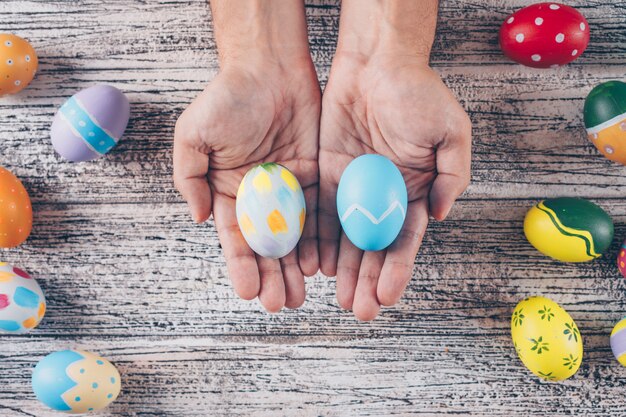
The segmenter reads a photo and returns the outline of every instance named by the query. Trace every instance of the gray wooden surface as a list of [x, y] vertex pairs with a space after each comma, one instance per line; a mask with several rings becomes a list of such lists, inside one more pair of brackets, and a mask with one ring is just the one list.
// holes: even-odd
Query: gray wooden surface
[[[626, 76], [626, 2], [613, 0], [571, 1], [588, 17], [592, 40], [586, 53], [573, 64], [558, 70], [532, 70], [509, 62], [499, 51], [496, 32], [506, 14], [530, 2], [518, 0], [443, 1], [432, 62], [467, 109], [474, 123], [473, 183], [444, 223], [432, 223], [416, 262], [414, 277], [400, 305], [385, 309], [373, 323], [360, 323], [336, 305], [333, 279], [319, 276], [307, 281], [308, 299], [302, 309], [268, 316], [256, 302], [241, 301], [232, 292], [213, 224], [194, 225], [171, 182], [171, 149], [174, 123], [179, 113], [218, 71], [209, 11], [204, 0], [91, 0], [69, 1], [0, 0], [0, 32], [12, 32], [30, 39], [40, 55], [40, 74], [22, 94], [0, 100], [0, 163], [18, 175], [31, 193], [35, 211], [34, 231], [25, 246], [0, 252], [1, 258], [27, 270], [38, 279], [47, 296], [49, 309], [42, 325], [26, 336], [0, 336], [0, 417], [53, 415], [34, 399], [29, 379], [35, 363], [50, 351], [70, 347], [95, 351], [115, 362], [123, 376], [122, 396], [101, 416], [265, 416], [504, 415], [597, 416], [626, 415], [625, 372], [611, 356], [608, 337], [613, 324], [626, 313], [626, 284], [613, 265], [618, 246], [626, 231], [626, 169], [602, 158], [585, 137], [581, 112], [584, 97], [596, 83]], [[522, 219], [527, 208], [540, 198], [563, 195], [590, 197], [613, 215], [617, 232], [613, 247], [604, 259], [585, 265], [568, 265], [550, 261], [533, 250], [522, 235]], [[545, 383], [530, 375], [517, 359], [509, 335], [509, 317], [516, 302], [530, 294], [547, 295], [565, 307], [577, 322], [584, 339], [585, 357], [577, 376], [561, 384]], [[93, 163], [68, 164], [55, 154], [49, 142], [49, 126], [59, 104], [78, 90], [104, 81], [125, 90], [132, 103], [132, 119], [124, 139], [108, 157]], [[322, 83], [326, 81], [336, 40], [339, 11], [337, 1], [308, 1], [307, 11], [313, 55]]]

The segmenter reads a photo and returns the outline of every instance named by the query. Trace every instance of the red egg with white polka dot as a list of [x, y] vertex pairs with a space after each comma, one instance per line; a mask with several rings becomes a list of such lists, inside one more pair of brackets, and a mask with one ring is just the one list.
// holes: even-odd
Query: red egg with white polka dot
[[23, 89], [31, 82], [35, 75], [38, 67], [38, 59], [34, 49], [30, 43], [21, 37], [12, 34], [0, 33], [0, 96], [17, 93]]
[[618, 253], [617, 264], [620, 272], [626, 279], [626, 239], [622, 244]]
[[526, 66], [538, 68], [544, 68], [561, 66], [573, 61], [583, 53], [589, 42], [589, 26], [584, 16], [574, 8], [559, 3], [538, 3], [521, 9], [506, 18], [500, 30], [500, 45], [503, 52], [511, 59]]

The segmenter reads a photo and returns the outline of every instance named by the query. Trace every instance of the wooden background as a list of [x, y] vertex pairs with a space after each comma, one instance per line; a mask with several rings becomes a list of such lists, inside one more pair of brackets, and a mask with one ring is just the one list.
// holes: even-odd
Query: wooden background
[[[534, 70], [511, 63], [498, 50], [497, 31], [506, 14], [531, 2], [518, 0], [442, 1], [433, 64], [469, 112], [474, 124], [473, 182], [445, 223], [431, 223], [416, 263], [414, 277], [402, 301], [371, 323], [360, 323], [336, 305], [334, 280], [319, 276], [308, 280], [308, 299], [302, 309], [269, 316], [256, 302], [241, 301], [232, 292], [213, 224], [194, 225], [171, 182], [172, 137], [176, 117], [217, 72], [217, 57], [206, 0], [107, 0], [53, 1], [1, 0], [0, 30], [28, 37], [40, 55], [40, 72], [31, 86], [16, 96], [0, 99], [0, 163], [20, 177], [32, 196], [35, 212], [34, 232], [21, 248], [0, 252], [2, 258], [36, 276], [48, 298], [48, 313], [40, 326], [27, 336], [0, 335], [0, 416], [54, 416], [35, 400], [30, 387], [31, 372], [38, 359], [51, 351], [71, 347], [95, 351], [115, 362], [123, 376], [123, 394], [102, 416], [279, 416], [494, 415], [626, 415], [625, 370], [612, 357], [608, 340], [613, 324], [626, 313], [626, 283], [614, 266], [617, 249], [626, 232], [626, 168], [605, 160], [585, 138], [581, 113], [584, 97], [597, 82], [626, 77], [626, 1], [609, 0], [570, 1], [589, 19], [591, 45], [578, 61], [558, 70]], [[526, 241], [521, 230], [524, 213], [537, 199], [562, 195], [588, 197], [606, 209], [616, 221], [616, 237], [610, 252], [602, 259], [585, 265], [561, 264], [541, 256]], [[514, 304], [531, 294], [547, 295], [565, 307], [577, 322], [584, 339], [585, 357], [577, 375], [564, 383], [543, 383], [529, 373], [517, 358], [510, 339], [509, 320]], [[125, 137], [110, 155], [94, 163], [70, 164], [57, 157], [49, 142], [49, 129], [55, 111], [68, 96], [95, 83], [109, 83], [125, 90], [132, 104], [132, 118]], [[326, 81], [336, 41], [339, 1], [306, 1], [312, 51], [322, 84]]]

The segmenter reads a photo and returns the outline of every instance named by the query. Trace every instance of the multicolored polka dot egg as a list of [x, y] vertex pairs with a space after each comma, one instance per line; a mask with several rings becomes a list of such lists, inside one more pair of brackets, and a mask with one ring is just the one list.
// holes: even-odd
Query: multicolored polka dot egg
[[301, 186], [296, 178], [287, 168], [275, 163], [266, 163], [254, 167], [247, 172], [239, 187], [236, 200], [236, 213], [239, 226], [244, 238], [253, 251], [262, 256], [275, 259], [283, 257], [293, 250], [301, 237], [305, 221], [306, 212], [304, 195]]
[[0, 331], [11, 333], [21, 333], [28, 332], [39, 324], [45, 314], [46, 308], [46, 303], [44, 295], [38, 283], [25, 272], [4, 262], [0, 262]]
[[617, 265], [620, 272], [625, 279], [626, 277], [626, 239], [622, 244], [618, 253], [617, 261]]
[[66, 159], [73, 162], [80, 162], [93, 160], [101, 157], [115, 147], [124, 133], [128, 124], [130, 115], [130, 105], [126, 96], [115, 87], [107, 85], [98, 85], [82, 90], [67, 100], [61, 107], [55, 116], [51, 129], [51, 137], [52, 145], [59, 154]]
[[626, 318], [624, 318], [616, 324], [611, 334], [610, 339], [610, 343], [612, 351], [614, 355], [617, 360], [621, 365], [626, 367]]
[[31, 82], [35, 75], [38, 67], [38, 59], [34, 49], [29, 42], [22, 38], [12, 34], [0, 33], [0, 96], [17, 93], [23, 89]]
[[100, 410], [106, 407], [117, 398], [121, 389], [120, 375], [116, 367], [107, 360], [97, 355], [85, 351], [71, 350], [65, 350], [52, 353], [43, 358], [35, 367], [32, 377], [32, 387], [35, 394], [38, 399], [52, 409], [72, 414], [77, 414]]

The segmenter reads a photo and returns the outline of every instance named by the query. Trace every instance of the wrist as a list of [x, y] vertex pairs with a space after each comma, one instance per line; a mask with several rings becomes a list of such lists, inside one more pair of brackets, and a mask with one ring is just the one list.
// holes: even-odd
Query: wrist
[[311, 60], [309, 49], [303, 0], [268, 1], [264, 0], [211, 0], [215, 32], [221, 66], [237, 65], [243, 63], [269, 62], [287, 67]]
[[396, 0], [392, 1], [380, 0], [342, 0], [341, 22], [337, 50], [337, 55], [350, 55], [367, 60], [381, 56], [409, 56], [428, 63], [435, 32], [437, 13], [437, 0]]

